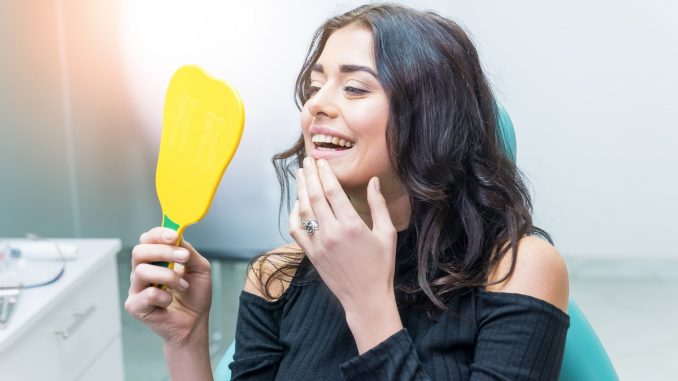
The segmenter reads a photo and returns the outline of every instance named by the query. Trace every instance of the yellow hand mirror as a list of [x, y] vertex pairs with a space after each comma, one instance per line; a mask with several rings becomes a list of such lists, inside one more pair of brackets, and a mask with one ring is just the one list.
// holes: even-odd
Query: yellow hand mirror
[[[190, 65], [179, 68], [172, 77], [165, 98], [161, 139], [156, 174], [156, 189], [163, 214], [162, 226], [176, 230], [178, 235], [177, 246], [181, 243], [184, 228], [201, 220], [207, 212], [223, 175], [238, 147], [244, 127], [244, 108], [242, 100], [234, 88], [222, 81], [212, 78], [197, 66]], [[173, 263], [157, 262], [156, 264], [173, 268]]]

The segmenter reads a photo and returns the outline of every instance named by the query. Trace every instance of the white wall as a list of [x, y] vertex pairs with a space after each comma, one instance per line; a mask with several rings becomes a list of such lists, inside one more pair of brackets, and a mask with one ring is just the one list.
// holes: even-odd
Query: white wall
[[678, 256], [675, 240], [678, 235], [678, 191], [678, 56], [678, 3], [674, 1], [608, 1], [496, 2], [455, 3], [447, 12], [465, 24], [475, 36], [500, 98], [509, 110], [517, 130], [519, 165], [534, 185], [537, 222], [552, 233], [561, 252], [569, 256]]
[[[678, 200], [673, 196], [678, 185], [677, 167], [678, 117], [678, 4], [672, 1], [618, 2], [610, 1], [422, 1], [404, 2], [421, 9], [433, 9], [465, 26], [476, 42], [484, 65], [498, 96], [513, 118], [518, 140], [518, 163], [533, 185], [537, 223], [552, 233], [561, 252], [568, 256], [678, 256], [672, 237], [678, 237]], [[298, 113], [293, 104], [293, 85], [312, 33], [325, 18], [358, 5], [357, 1], [341, 2], [298, 1], [294, 2], [148, 1], [65, 1], [66, 28], [72, 87], [75, 139], [83, 236], [119, 235], [131, 246], [141, 231], [159, 223], [161, 214], [153, 193], [153, 175], [158, 146], [164, 93], [173, 70], [186, 63], [198, 63], [215, 76], [231, 82], [240, 92], [246, 105], [246, 128], [239, 150], [224, 177], [210, 212], [200, 224], [187, 229], [186, 238], [203, 249], [246, 255], [281, 244], [276, 221], [279, 189], [270, 161], [270, 156], [288, 146], [298, 134]], [[10, 213], [19, 211], [15, 205], [29, 205], [41, 195], [26, 195], [11, 185], [0, 201], [0, 210]], [[0, 235], [15, 235], [34, 226], [48, 232], [52, 226], [35, 218], [22, 224], [0, 224]], [[101, 28], [102, 22], [109, 34], [97, 44], [96, 34], [89, 33], [87, 28]], [[28, 167], [5, 166], [16, 178], [32, 169]], [[0, 153], [4, 161], [16, 158], [20, 148]], [[25, 132], [3, 130], [0, 138], [25, 136]], [[57, 236], [77, 229], [50, 230]], [[57, 166], [66, 169], [64, 154]], [[100, 219], [105, 213], [116, 217], [112, 220]], [[69, 189], [65, 179], [57, 190]], [[73, 225], [72, 215], [61, 222]], [[6, 117], [0, 116], [0, 124], [8, 125]], [[106, 95], [112, 83], [117, 91]], [[96, 87], [98, 97], [87, 96]], [[107, 184], [106, 173], [116, 179]], [[93, 74], [81, 76], [91, 66]], [[286, 233], [286, 215], [281, 230]], [[111, 84], [98, 82], [106, 77]]]

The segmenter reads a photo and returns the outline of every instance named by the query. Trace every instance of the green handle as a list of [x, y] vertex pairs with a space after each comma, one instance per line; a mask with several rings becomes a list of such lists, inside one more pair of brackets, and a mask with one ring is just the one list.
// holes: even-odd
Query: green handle
[[[163, 214], [163, 218], [162, 227], [168, 228], [178, 232], [180, 227], [180, 225], [171, 220], [168, 216]], [[152, 262], [153, 265], [156, 265], [164, 267], [169, 267], [169, 262]], [[164, 288], [164, 285], [158, 284], [154, 285], [159, 288]], [[181, 242], [181, 237], [179, 237], [178, 242]]]

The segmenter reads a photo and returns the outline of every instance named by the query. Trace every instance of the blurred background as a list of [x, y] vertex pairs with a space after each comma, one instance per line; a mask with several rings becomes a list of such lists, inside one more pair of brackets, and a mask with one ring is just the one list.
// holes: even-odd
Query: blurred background
[[[293, 85], [314, 30], [328, 17], [363, 3], [355, 1], [262, 1], [252, 2], [128, 0], [0, 0], [0, 237], [21, 237], [30, 231], [48, 237], [96, 238], [117, 237], [124, 243], [119, 259], [121, 301], [125, 300], [129, 278], [129, 253], [141, 233], [162, 222], [154, 181], [164, 97], [170, 77], [180, 65], [195, 64], [238, 88], [246, 107], [246, 124], [239, 150], [226, 171], [207, 217], [186, 231], [185, 238], [214, 262], [218, 282], [214, 358], [230, 341], [247, 258], [288, 241], [285, 210], [278, 221], [280, 189], [269, 158], [290, 146], [299, 134], [299, 113], [293, 102]], [[569, 265], [573, 294], [603, 341], [622, 379], [677, 379], [678, 368], [669, 355], [678, 344], [678, 309], [674, 300], [678, 287], [678, 221], [678, 170], [678, 3], [669, 0], [631, 1], [421, 1], [400, 2], [421, 9], [431, 9], [460, 23], [472, 35], [496, 95], [513, 119], [518, 141], [518, 165], [525, 174], [533, 192], [536, 224], [550, 232]], [[122, 313], [126, 378], [163, 379], [167, 376], [156, 337]]]

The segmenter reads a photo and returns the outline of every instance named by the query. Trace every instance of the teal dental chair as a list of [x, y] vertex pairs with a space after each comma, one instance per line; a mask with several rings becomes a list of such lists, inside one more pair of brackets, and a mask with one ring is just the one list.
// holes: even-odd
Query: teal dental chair
[[[560, 381], [618, 381], [619, 379], [611, 362], [601, 342], [579, 308], [571, 298], [568, 304], [568, 314], [570, 318], [570, 326], [567, 334], [563, 362], [559, 378]], [[503, 107], [498, 105], [499, 123], [504, 144], [508, 156], [515, 162], [516, 158], [516, 139], [512, 121]], [[229, 347], [216, 367], [214, 374], [214, 381], [226, 381], [231, 379], [231, 373], [229, 367], [235, 351], [235, 340]]]

